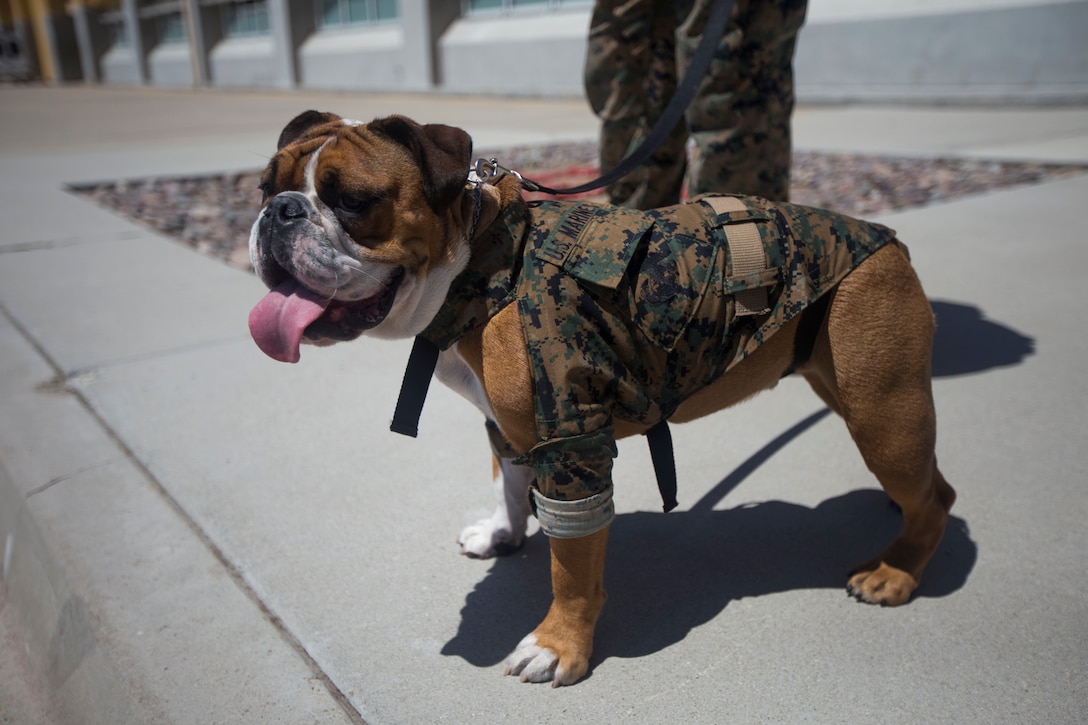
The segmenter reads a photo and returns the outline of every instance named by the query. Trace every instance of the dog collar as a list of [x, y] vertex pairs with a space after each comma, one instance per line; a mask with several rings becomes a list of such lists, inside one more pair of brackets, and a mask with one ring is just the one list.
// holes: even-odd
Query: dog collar
[[465, 234], [465, 242], [470, 244], [475, 233], [480, 219], [482, 204], [482, 184], [474, 182], [470, 179], [468, 192], [472, 194], [474, 199], [473, 211], [473, 215]]

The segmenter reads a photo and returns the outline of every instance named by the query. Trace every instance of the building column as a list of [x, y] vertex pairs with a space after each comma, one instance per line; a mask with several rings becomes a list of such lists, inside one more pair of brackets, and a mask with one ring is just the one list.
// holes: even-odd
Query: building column
[[198, 87], [211, 85], [212, 81], [209, 60], [210, 51], [221, 38], [222, 31], [218, 18], [218, 6], [202, 6], [198, 0], [182, 0], [182, 12], [185, 19], [188, 44], [192, 70], [193, 84]]
[[72, 20], [65, 11], [62, 0], [30, 0], [30, 11], [39, 63], [43, 81], [61, 82], [81, 79], [79, 56]]
[[305, 39], [314, 32], [315, 22], [312, 0], [267, 0], [268, 4], [269, 24], [274, 46], [274, 61], [276, 65], [275, 86], [287, 89], [297, 87], [299, 81], [298, 62], [298, 51]]
[[150, 75], [148, 68], [148, 52], [143, 31], [143, 24], [139, 16], [138, 0], [122, 0], [121, 9], [130, 43], [138, 83], [142, 85], [149, 83]]
[[96, 8], [90, 7], [82, 0], [77, 0], [68, 8], [73, 20], [83, 78], [86, 83], [100, 83], [102, 79], [100, 61], [105, 49], [105, 35], [98, 18], [100, 11]]
[[404, 30], [404, 43], [402, 61], [404, 70], [403, 87], [409, 91], [430, 91], [441, 83], [441, 75], [436, 52], [438, 40], [460, 13], [460, 4], [441, 0], [399, 0], [400, 16], [399, 20]]
[[401, 80], [405, 91], [421, 91], [430, 90], [434, 83], [434, 55], [431, 29], [430, 4], [429, 0], [400, 0], [399, 5], [400, 16], [399, 21], [403, 29], [404, 44], [402, 54], [402, 64], [404, 75]]

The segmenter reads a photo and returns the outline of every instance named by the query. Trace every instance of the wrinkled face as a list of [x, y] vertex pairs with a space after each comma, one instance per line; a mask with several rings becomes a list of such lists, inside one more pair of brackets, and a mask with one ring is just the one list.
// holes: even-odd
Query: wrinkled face
[[251, 333], [261, 349], [276, 359], [293, 362], [298, 360], [300, 342], [324, 344], [353, 339], [367, 331], [383, 337], [410, 337], [421, 331], [437, 312], [454, 277], [463, 270], [469, 256], [457, 205], [463, 193], [472, 144], [465, 132], [445, 126], [422, 126], [397, 116], [364, 125], [313, 111], [302, 114], [284, 129], [277, 152], [264, 172], [261, 185], [266, 202], [250, 233], [250, 256], [256, 273], [272, 291], [250, 314]]

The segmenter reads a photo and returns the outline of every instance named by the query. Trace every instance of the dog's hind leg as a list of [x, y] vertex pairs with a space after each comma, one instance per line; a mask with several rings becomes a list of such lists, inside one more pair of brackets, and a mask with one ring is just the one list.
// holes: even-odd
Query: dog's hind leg
[[955, 493], [938, 470], [935, 456], [936, 422], [931, 387], [931, 362], [934, 321], [931, 308], [904, 253], [895, 245], [882, 248], [843, 281], [832, 300], [825, 326], [818, 337], [810, 364], [802, 371], [817, 393], [841, 414], [866, 463], [889, 496], [902, 509], [903, 521], [901, 532], [879, 556], [855, 569], [848, 581], [848, 591], [861, 601], [890, 605], [905, 604], [919, 584], [922, 572], [941, 540]]

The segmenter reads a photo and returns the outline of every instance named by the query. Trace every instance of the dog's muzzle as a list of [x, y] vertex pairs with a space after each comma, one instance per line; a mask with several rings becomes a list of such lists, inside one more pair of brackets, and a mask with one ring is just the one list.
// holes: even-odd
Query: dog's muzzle
[[294, 247], [300, 237], [314, 234], [320, 227], [320, 220], [315, 218], [319, 213], [310, 200], [299, 192], [290, 191], [279, 194], [270, 200], [253, 225], [250, 243], [251, 261], [258, 276], [270, 288], [274, 288], [289, 277], [297, 276], [293, 259]]
[[259, 278], [272, 290], [251, 311], [249, 319], [250, 331], [259, 348], [274, 359], [285, 362], [297, 362], [300, 356], [299, 347], [303, 340], [319, 344], [353, 339], [382, 322], [390, 312], [406, 270], [402, 267], [381, 270], [386, 278], [380, 288], [365, 298], [336, 299], [345, 272], [343, 255], [329, 241], [320, 211], [309, 198], [299, 192], [287, 191], [270, 200], [254, 225], [251, 234], [251, 260]]

